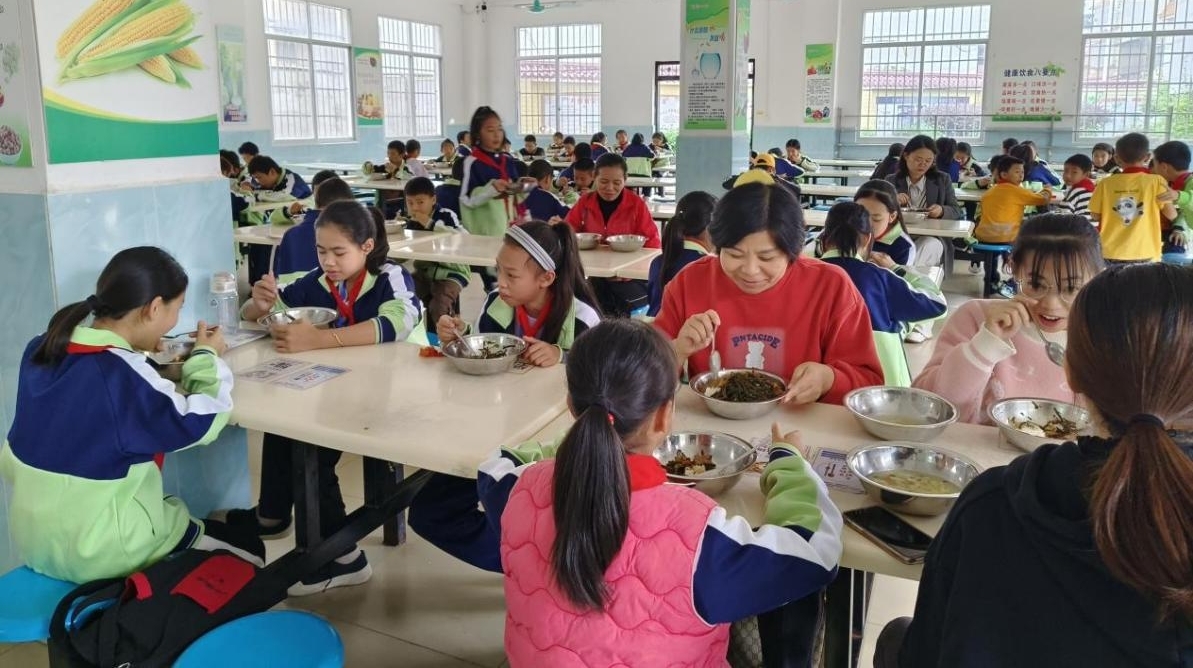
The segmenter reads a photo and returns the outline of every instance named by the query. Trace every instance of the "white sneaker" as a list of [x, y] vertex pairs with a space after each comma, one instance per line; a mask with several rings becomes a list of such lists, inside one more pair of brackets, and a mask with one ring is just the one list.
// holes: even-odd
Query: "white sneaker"
[[921, 325], [914, 325], [906, 335], [904, 341], [908, 343], [918, 344], [923, 343], [932, 337], [932, 332], [928, 327]]
[[371, 578], [373, 571], [362, 550], [358, 557], [350, 563], [346, 564], [333, 560], [313, 573], [288, 588], [288, 595], [298, 597], [321, 593], [332, 588], [358, 585], [366, 582]]

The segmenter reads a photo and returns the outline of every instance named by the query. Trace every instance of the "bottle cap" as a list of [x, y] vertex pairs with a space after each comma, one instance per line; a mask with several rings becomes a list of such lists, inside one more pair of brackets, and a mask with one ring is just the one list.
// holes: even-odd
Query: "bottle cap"
[[235, 274], [228, 272], [215, 272], [210, 279], [210, 291], [214, 294], [237, 294], [237, 280]]

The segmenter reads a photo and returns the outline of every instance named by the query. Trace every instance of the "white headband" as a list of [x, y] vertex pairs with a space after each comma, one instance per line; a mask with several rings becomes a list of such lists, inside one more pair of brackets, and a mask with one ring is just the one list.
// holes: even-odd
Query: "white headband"
[[510, 237], [520, 245], [546, 271], [555, 271], [556, 267], [555, 263], [547, 252], [530, 234], [520, 227], [515, 225], [508, 228], [506, 232], [506, 236]]

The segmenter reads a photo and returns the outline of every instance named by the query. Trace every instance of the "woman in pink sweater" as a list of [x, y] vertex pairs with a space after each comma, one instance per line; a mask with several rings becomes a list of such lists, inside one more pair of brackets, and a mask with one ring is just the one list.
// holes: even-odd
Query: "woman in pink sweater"
[[1038, 397], [1074, 403], [1076, 396], [1067, 381], [1064, 369], [1048, 359], [1044, 340], [1066, 345], [1069, 309], [1079, 290], [1104, 267], [1098, 233], [1082, 216], [1051, 214], [1034, 217], [1022, 225], [1010, 256], [1019, 292], [1014, 299], [974, 300], [963, 305], [948, 319], [930, 361], [912, 385], [940, 394], [958, 406], [961, 421], [990, 425], [989, 406], [1008, 397]]

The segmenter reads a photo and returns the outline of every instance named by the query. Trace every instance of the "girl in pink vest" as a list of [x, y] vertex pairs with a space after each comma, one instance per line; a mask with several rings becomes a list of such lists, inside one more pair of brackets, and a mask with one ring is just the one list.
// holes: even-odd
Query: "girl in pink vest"
[[[841, 553], [841, 514], [830, 500], [825, 486], [798, 452], [799, 432], [782, 435], [775, 425], [769, 463], [762, 477], [767, 523], [755, 531], [742, 517], [731, 517], [711, 499], [690, 488], [665, 484], [667, 475], [653, 454], [671, 432], [678, 367], [669, 343], [652, 327], [632, 320], [609, 320], [581, 335], [567, 360], [568, 404], [577, 421], [557, 447], [532, 444], [502, 450], [481, 466], [477, 485], [491, 533], [474, 536], [478, 552], [499, 550], [507, 601], [505, 647], [511, 666], [591, 667], [596, 666], [726, 667], [730, 622], [775, 609], [819, 590], [833, 579]], [[481, 513], [474, 504], [460, 513]]]
[[955, 311], [946, 322], [930, 361], [912, 385], [942, 395], [957, 406], [962, 422], [993, 424], [987, 410], [1003, 398], [1036, 397], [1074, 403], [1078, 397], [1069, 384], [1064, 369], [1048, 359], [1045, 341], [1066, 346], [1069, 310], [1080, 289], [1104, 268], [1099, 233], [1084, 217], [1067, 214], [1043, 214], [1023, 222], [1012, 250], [1010, 261], [1019, 290], [1014, 299], [970, 300]]

